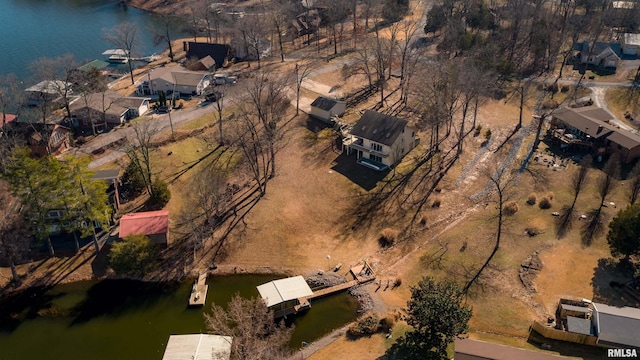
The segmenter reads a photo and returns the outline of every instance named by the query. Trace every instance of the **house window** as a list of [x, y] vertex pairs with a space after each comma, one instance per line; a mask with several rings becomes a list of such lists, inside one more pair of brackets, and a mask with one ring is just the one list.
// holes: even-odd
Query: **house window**
[[414, 133], [412, 130], [411, 137], [415, 137], [415, 131]]
[[88, 122], [87, 119], [83, 119], [82, 122], [84, 126], [88, 126]]
[[372, 149], [373, 151], [382, 152], [382, 145], [374, 143], [372, 145]]
[[372, 154], [370, 154], [369, 159], [380, 163], [382, 162], [382, 158], [378, 156], [376, 156]]

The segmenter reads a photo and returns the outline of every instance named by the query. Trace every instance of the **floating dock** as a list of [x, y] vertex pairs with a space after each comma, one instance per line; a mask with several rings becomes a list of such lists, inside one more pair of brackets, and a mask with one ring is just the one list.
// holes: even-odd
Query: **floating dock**
[[207, 272], [201, 273], [195, 281], [190, 295], [189, 302], [189, 306], [203, 306], [205, 303], [208, 290], [208, 285], [206, 284], [207, 276]]

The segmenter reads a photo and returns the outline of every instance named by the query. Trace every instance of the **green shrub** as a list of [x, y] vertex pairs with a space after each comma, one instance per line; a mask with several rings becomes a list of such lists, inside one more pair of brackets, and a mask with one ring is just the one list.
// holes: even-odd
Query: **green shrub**
[[318, 132], [317, 137], [319, 139], [329, 139], [333, 137], [335, 133], [335, 131], [331, 128], [326, 128]]
[[131, 197], [136, 197], [144, 191], [146, 187], [142, 174], [132, 161], [130, 162], [126, 168], [122, 178], [122, 191], [126, 193]]
[[149, 201], [149, 208], [156, 210], [162, 209], [169, 201], [171, 197], [171, 193], [166, 183], [162, 179], [157, 178], [153, 183], [152, 188], [152, 192]]
[[474, 137], [475, 137], [479, 136], [482, 130], [482, 125], [478, 124], [475, 129], [474, 132]]
[[354, 323], [349, 326], [348, 332], [351, 336], [358, 337], [374, 334], [379, 331], [380, 323], [380, 319], [374, 314], [369, 314], [361, 317]]
[[109, 255], [109, 260], [110, 266], [117, 274], [124, 275], [130, 275], [141, 276], [147, 273], [152, 267], [156, 259], [157, 253], [157, 248], [146, 235], [138, 234], [132, 234], [120, 241], [115, 242], [112, 246]]

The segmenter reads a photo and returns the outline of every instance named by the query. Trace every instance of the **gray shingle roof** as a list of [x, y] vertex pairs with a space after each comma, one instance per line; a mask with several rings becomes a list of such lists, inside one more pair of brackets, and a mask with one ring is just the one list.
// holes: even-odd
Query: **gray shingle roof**
[[320, 96], [312, 102], [311, 106], [314, 107], [327, 111], [331, 110], [337, 103], [337, 101], [333, 99], [321, 96]]
[[603, 343], [624, 345], [631, 346], [640, 347], [640, 309], [629, 307], [616, 307], [598, 303], [592, 303], [596, 312], [598, 327], [598, 341]]
[[395, 142], [406, 126], [408, 122], [405, 120], [392, 116], [376, 112], [377, 111], [367, 110], [357, 123], [353, 127], [351, 134], [358, 137], [370, 140], [374, 142], [390, 146]]
[[594, 106], [589, 106], [575, 109], [571, 108], [563, 108], [553, 112], [553, 117], [554, 117], [579, 130], [589, 135], [594, 138], [602, 138], [616, 129], [604, 122], [613, 119], [613, 116], [604, 110]]

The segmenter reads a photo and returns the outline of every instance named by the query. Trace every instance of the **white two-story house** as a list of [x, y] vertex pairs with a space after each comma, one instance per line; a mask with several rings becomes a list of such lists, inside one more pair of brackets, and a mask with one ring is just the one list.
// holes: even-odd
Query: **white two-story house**
[[407, 121], [396, 117], [376, 112], [376, 111], [367, 110], [354, 126], [349, 135], [343, 141], [343, 151], [346, 151], [347, 155], [356, 154], [359, 164], [378, 170], [383, 170], [396, 164], [410, 151], [419, 143], [415, 130], [407, 125]]

